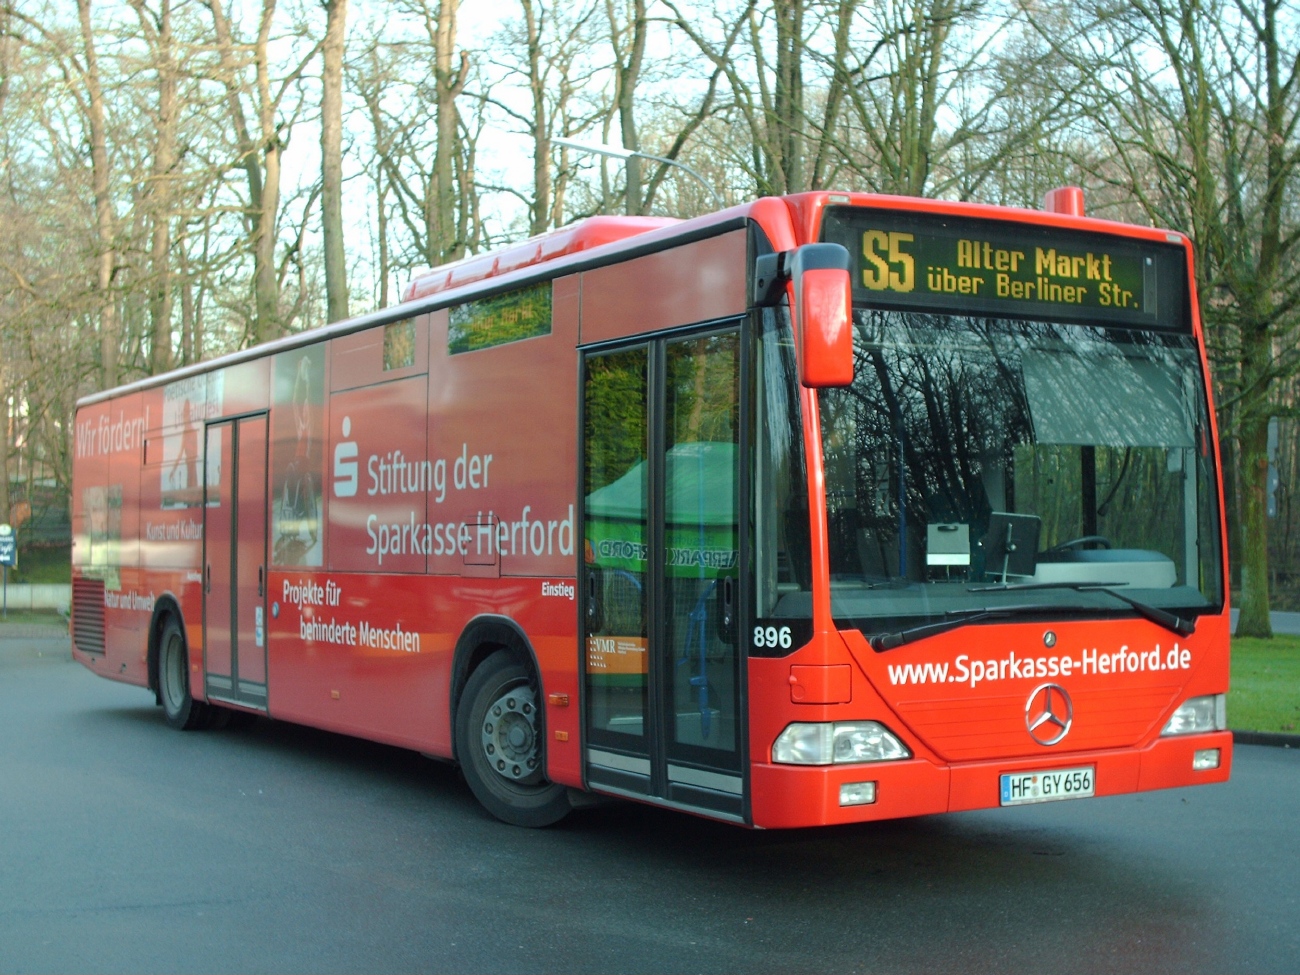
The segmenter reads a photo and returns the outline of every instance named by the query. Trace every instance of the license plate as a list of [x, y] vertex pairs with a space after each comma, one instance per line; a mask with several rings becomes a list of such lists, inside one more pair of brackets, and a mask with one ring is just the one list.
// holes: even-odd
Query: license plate
[[1005, 806], [1089, 797], [1095, 795], [1095, 767], [1083, 767], [1002, 774], [1000, 778], [1001, 805]]

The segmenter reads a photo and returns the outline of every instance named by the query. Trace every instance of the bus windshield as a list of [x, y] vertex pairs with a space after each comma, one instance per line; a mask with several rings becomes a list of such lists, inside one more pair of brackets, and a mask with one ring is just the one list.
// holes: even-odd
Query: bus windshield
[[858, 308], [854, 312], [856, 376], [853, 386], [820, 392], [828, 516], [832, 611], [837, 621], [873, 635], [1002, 609], [1050, 618], [1133, 613], [1133, 602], [1185, 618], [1222, 607], [1218, 501], [1200, 366], [1193, 336], [1174, 332], [1016, 319]]

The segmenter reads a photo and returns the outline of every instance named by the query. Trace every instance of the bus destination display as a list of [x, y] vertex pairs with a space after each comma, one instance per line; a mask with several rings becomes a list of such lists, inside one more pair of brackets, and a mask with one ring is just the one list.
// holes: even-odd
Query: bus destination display
[[1181, 248], [1117, 237], [987, 221], [878, 210], [836, 208], [826, 213], [825, 240], [845, 245], [852, 257], [854, 299], [870, 305], [1004, 316], [1092, 321], [1144, 327], [1178, 328], [1183, 321], [1184, 270]]

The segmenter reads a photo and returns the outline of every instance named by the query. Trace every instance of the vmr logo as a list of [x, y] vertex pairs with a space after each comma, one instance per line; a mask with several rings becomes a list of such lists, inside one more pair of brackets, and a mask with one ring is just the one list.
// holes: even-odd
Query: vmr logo
[[[352, 497], [356, 495], [358, 484], [358, 450], [356, 442], [345, 439], [336, 445], [334, 453], [334, 481], [333, 490], [336, 497]], [[342, 423], [342, 436], [348, 438], [351, 432], [351, 417], [344, 417]]]

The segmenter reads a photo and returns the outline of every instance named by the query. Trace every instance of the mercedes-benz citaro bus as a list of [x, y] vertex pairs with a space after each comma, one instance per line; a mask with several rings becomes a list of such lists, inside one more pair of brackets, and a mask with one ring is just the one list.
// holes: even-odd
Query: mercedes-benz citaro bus
[[762, 199], [693, 220], [600, 217], [419, 275], [399, 305], [81, 399], [75, 420], [73, 654], [91, 671], [152, 690], [172, 726], [192, 730], [260, 714], [454, 759], [486, 810], [507, 822], [536, 827], [558, 821], [585, 792], [618, 796], [763, 829], [836, 824], [1226, 781], [1232, 757], [1223, 708], [1229, 679], [1227, 573], [1215, 425], [1188, 238], [1178, 233], [1086, 218], [1078, 189], [1061, 189], [1042, 211], [829, 191]]

